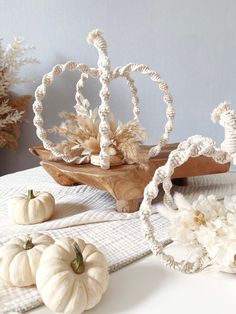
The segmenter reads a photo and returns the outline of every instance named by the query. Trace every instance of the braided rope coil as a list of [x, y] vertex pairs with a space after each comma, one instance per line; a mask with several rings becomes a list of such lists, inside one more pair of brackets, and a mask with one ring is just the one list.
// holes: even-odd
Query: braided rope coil
[[214, 109], [211, 117], [213, 122], [219, 122], [220, 125], [224, 127], [225, 132], [225, 136], [224, 140], [221, 145], [221, 148], [231, 154], [235, 164], [236, 160], [236, 154], [235, 156], [236, 150], [236, 113], [235, 111], [231, 109], [230, 104], [229, 102], [225, 101], [224, 102], [219, 104], [219, 106]]
[[73, 162], [73, 159], [67, 156], [65, 152], [58, 151], [56, 144], [50, 141], [47, 137], [47, 132], [44, 128], [44, 123], [42, 115], [43, 109], [43, 101], [45, 97], [47, 89], [53, 82], [55, 77], [61, 75], [66, 71], [77, 71], [81, 72], [81, 77], [76, 85], [76, 93], [75, 97], [76, 101], [75, 109], [78, 114], [86, 114], [90, 107], [89, 101], [83, 95], [83, 90], [86, 80], [90, 77], [100, 80], [101, 86], [100, 94], [101, 103], [98, 111], [100, 119], [99, 131], [100, 135], [100, 166], [105, 169], [109, 169], [110, 165], [109, 144], [110, 146], [109, 129], [109, 119], [110, 108], [109, 104], [111, 95], [110, 94], [109, 86], [112, 80], [120, 77], [124, 77], [130, 90], [133, 107], [134, 120], [139, 121], [140, 108], [139, 107], [139, 99], [137, 93], [137, 89], [134, 81], [130, 74], [136, 72], [146, 75], [153, 81], [157, 83], [159, 88], [163, 95], [163, 99], [167, 106], [166, 114], [167, 118], [163, 135], [161, 136], [158, 144], [150, 149], [149, 154], [150, 158], [158, 155], [162, 146], [168, 142], [169, 136], [173, 128], [173, 121], [175, 114], [173, 106], [173, 100], [168, 88], [167, 83], [160, 78], [160, 75], [143, 64], [139, 65], [131, 63], [121, 67], [117, 67], [113, 72], [110, 67], [110, 61], [107, 54], [107, 44], [100, 30], [95, 30], [90, 32], [87, 39], [88, 43], [94, 45], [98, 52], [98, 68], [91, 68], [85, 64], [81, 64], [71, 61], [64, 64], [59, 64], [53, 67], [51, 71], [43, 76], [42, 82], [35, 92], [35, 101], [33, 105], [33, 109], [35, 116], [33, 122], [36, 128], [36, 133], [38, 137], [42, 142], [44, 148], [52, 152], [55, 157], [62, 159], [66, 162]]
[[177, 148], [171, 152], [165, 165], [156, 170], [152, 179], [146, 187], [144, 191], [144, 197], [140, 207], [139, 213], [145, 238], [146, 238], [154, 255], [159, 256], [164, 264], [172, 269], [187, 273], [193, 273], [203, 270], [206, 266], [209, 259], [207, 252], [203, 250], [201, 256], [197, 256], [195, 260], [192, 262], [186, 260], [176, 261], [174, 257], [165, 253], [163, 244], [156, 240], [154, 227], [151, 222], [150, 217], [152, 213], [152, 202], [157, 196], [159, 192], [158, 185], [162, 183], [165, 194], [164, 197], [164, 203], [166, 206], [166, 211], [172, 213], [177, 210], [171, 193], [172, 184], [171, 179], [175, 169], [185, 163], [190, 158], [194, 158], [200, 156], [212, 157], [217, 162], [223, 164], [231, 162], [236, 165], [236, 138], [235, 134], [236, 126], [236, 114], [234, 110], [231, 110], [229, 102], [223, 102], [213, 110], [211, 117], [213, 122], [218, 122], [225, 128], [225, 139], [220, 148], [217, 147], [215, 142], [210, 138], [199, 135], [195, 135], [180, 143]]
[[142, 227], [145, 238], [147, 240], [154, 255], [159, 256], [164, 264], [172, 269], [187, 273], [193, 273], [202, 270], [205, 266], [208, 259], [206, 252], [199, 256], [192, 262], [186, 260], [176, 261], [174, 257], [165, 253], [162, 243], [156, 240], [154, 232], [154, 228], [149, 217], [152, 213], [152, 202], [157, 196], [159, 192], [158, 185], [162, 183], [165, 192], [164, 203], [167, 207], [167, 211], [171, 211], [175, 210], [174, 201], [171, 195], [171, 186], [172, 188], [171, 178], [175, 169], [185, 163], [189, 158], [193, 157], [204, 156], [213, 158], [217, 162], [223, 164], [233, 161], [229, 153], [217, 147], [213, 140], [209, 138], [198, 135], [189, 138], [185, 141], [179, 144], [176, 150], [171, 152], [165, 165], [157, 169], [151, 181], [146, 187], [144, 191], [144, 197], [140, 207], [139, 215], [142, 223]]

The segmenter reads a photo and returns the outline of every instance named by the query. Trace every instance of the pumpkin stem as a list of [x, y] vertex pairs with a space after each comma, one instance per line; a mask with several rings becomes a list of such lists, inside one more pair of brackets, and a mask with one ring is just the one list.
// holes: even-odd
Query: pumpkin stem
[[25, 250], [29, 250], [33, 248], [34, 246], [33, 241], [32, 243], [32, 239], [28, 234], [26, 241], [23, 245], [23, 249]]
[[83, 256], [79, 246], [78, 243], [74, 242], [74, 249], [76, 256], [76, 258], [72, 261], [71, 265], [74, 272], [78, 274], [80, 274], [84, 272], [85, 268], [83, 258]]
[[35, 198], [35, 195], [33, 194], [33, 190], [28, 190], [28, 199], [30, 199], [30, 200]]

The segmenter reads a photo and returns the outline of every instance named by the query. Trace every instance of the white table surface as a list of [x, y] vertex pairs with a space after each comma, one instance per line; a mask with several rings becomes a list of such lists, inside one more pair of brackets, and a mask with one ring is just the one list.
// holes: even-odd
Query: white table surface
[[[235, 312], [236, 286], [236, 275], [221, 273], [200, 273], [192, 275], [183, 274], [168, 269], [161, 264], [156, 256], [151, 255], [112, 274], [108, 290], [99, 304], [93, 309], [84, 313], [93, 314], [116, 314], [120, 313], [125, 314], [150, 314], [154, 313], [169, 314], [200, 314], [198, 313], [218, 314]], [[44, 307], [41, 307], [29, 312], [33, 314], [48, 314], [53, 313]]]
[[[220, 273], [202, 273], [191, 275], [182, 274], [168, 269], [162, 265], [157, 257], [150, 255], [112, 274], [108, 290], [99, 304], [93, 309], [85, 313], [92, 314], [154, 314], [226, 314], [235, 312], [236, 288], [236, 275]], [[33, 314], [46, 314], [53, 313], [43, 306], [29, 312]], [[22, 180], [22, 175], [30, 177], [29, 172], [39, 170], [39, 168], [20, 173], [19, 180]], [[51, 179], [44, 175], [43, 179], [47, 182]], [[233, 187], [230, 191], [235, 191]], [[1, 312], [1, 303], [0, 305], [0, 314]]]

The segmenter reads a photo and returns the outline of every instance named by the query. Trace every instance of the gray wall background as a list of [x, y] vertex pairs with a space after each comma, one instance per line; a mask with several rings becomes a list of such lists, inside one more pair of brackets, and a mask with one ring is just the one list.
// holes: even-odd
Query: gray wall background
[[[144, 63], [157, 70], [168, 84], [174, 99], [174, 104], [177, 112], [174, 131], [170, 141], [179, 141], [191, 135], [199, 133], [212, 137], [218, 142], [222, 142], [223, 134], [221, 127], [210, 122], [210, 114], [215, 105], [226, 99], [236, 103], [236, 0], [145, 0], [22, 0], [0, 0], [0, 35], [6, 45], [17, 35], [23, 36], [27, 43], [34, 44], [37, 48], [35, 54], [42, 64], [25, 68], [24, 74], [30, 75], [35, 79], [35, 83], [18, 87], [14, 90], [21, 94], [33, 94], [43, 75], [51, 69], [53, 65], [71, 60], [96, 66], [97, 54], [94, 48], [86, 44], [87, 33], [96, 27], [103, 30], [109, 45], [109, 54], [113, 67], [131, 62]], [[147, 78], [136, 75], [141, 101], [141, 117], [143, 126], [147, 128], [149, 135], [148, 143], [156, 143], [164, 125], [165, 117], [165, 107], [159, 91]], [[38, 165], [38, 160], [28, 153], [28, 147], [40, 143], [35, 134], [35, 129], [32, 123], [33, 115], [31, 107], [23, 124], [19, 146], [16, 153], [0, 150], [0, 174], [8, 173]], [[56, 114], [62, 110], [73, 111], [75, 83], [80, 74], [70, 74], [58, 79], [55, 84], [50, 88], [45, 100], [45, 124], [49, 127], [59, 122]], [[126, 83], [120, 79], [112, 83], [112, 98], [111, 107], [119, 119], [126, 121], [131, 117], [131, 105]], [[86, 89], [86, 94], [94, 106], [99, 104], [98, 92], [100, 87], [98, 82], [90, 80]]]

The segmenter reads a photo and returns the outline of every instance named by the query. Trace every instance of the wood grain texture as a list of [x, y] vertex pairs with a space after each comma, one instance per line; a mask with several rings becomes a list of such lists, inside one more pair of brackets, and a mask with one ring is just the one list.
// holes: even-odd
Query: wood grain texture
[[[117, 200], [117, 211], [132, 212], [138, 210], [140, 200], [142, 199], [144, 189], [151, 179], [156, 169], [166, 163], [169, 153], [179, 145], [177, 143], [167, 145], [164, 147], [158, 156], [149, 160], [149, 166], [148, 170], [140, 169], [138, 165], [135, 164], [131, 165], [126, 164], [118, 166], [114, 166], [107, 170], [102, 169], [99, 167], [89, 164], [78, 165], [68, 164], [63, 161], [50, 161], [51, 153], [40, 147], [34, 147], [30, 149], [30, 152], [42, 159], [41, 164], [46, 171], [52, 176], [57, 183], [69, 186], [81, 184], [87, 184], [108, 192]], [[211, 158], [201, 156], [196, 158], [191, 158], [184, 164], [180, 167], [176, 168], [172, 178], [175, 179], [203, 175], [227, 172], [229, 169], [230, 164], [218, 164]], [[143, 146], [143, 150], [148, 150], [151, 146]]]

